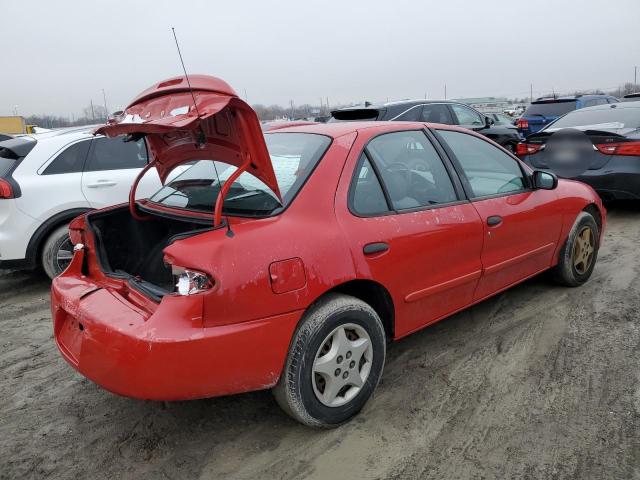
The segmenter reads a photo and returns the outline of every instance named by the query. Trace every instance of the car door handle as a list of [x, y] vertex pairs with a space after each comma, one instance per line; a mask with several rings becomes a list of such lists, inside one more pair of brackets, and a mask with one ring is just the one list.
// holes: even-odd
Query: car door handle
[[489, 216], [487, 219], [487, 225], [492, 226], [496, 226], [502, 223], [503, 220], [501, 216], [496, 215], [494, 216]]
[[387, 243], [383, 242], [373, 242], [375, 243], [370, 243], [364, 246], [363, 250], [364, 254], [369, 255], [386, 251], [389, 249], [389, 245]]
[[92, 183], [87, 185], [88, 188], [98, 188], [111, 187], [117, 185], [117, 182], [106, 180], [99, 180], [95, 183]]

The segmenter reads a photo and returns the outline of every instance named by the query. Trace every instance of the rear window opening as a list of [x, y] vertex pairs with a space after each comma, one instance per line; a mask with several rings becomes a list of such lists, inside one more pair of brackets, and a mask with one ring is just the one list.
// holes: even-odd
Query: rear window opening
[[576, 100], [559, 100], [555, 101], [549, 101], [533, 102], [525, 111], [522, 116], [525, 117], [537, 116], [548, 117], [555, 117], [560, 116], [572, 111], [576, 110], [577, 106]]
[[0, 142], [0, 177], [3, 177], [17, 166], [17, 163], [29, 153], [35, 146], [37, 142], [29, 137], [22, 137], [20, 138], [13, 138]]
[[[248, 217], [262, 217], [277, 214], [289, 205], [307, 179], [332, 141], [324, 135], [301, 133], [271, 133], [264, 136], [274, 171], [282, 197], [282, 204], [275, 193], [256, 177], [247, 172], [242, 173], [231, 186], [223, 204], [223, 214]], [[213, 213], [217, 196], [221, 188], [236, 170], [235, 166], [212, 160], [201, 160], [196, 162], [187, 170], [178, 176], [150, 197], [149, 201], [168, 207], [202, 213]]]

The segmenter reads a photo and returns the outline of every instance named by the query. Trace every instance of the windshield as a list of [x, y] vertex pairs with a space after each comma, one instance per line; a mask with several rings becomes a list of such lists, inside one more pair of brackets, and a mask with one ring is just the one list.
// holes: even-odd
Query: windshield
[[616, 129], [629, 128], [636, 129], [640, 128], [640, 107], [636, 108], [622, 108], [618, 107], [614, 108], [610, 108], [591, 110], [576, 110], [559, 119], [548, 127], [548, 130], [571, 127], [588, 127], [593, 130], [602, 129]]
[[532, 104], [527, 108], [523, 114], [523, 117], [539, 116], [548, 117], [555, 117], [563, 115], [571, 111], [576, 110], [576, 100], [572, 101], [567, 101], [533, 104]]
[[[283, 201], [282, 205], [276, 195], [260, 180], [248, 172], [242, 173], [231, 186], [223, 204], [223, 214], [246, 216], [263, 216], [276, 213], [289, 204], [293, 199], [311, 173], [331, 142], [330, 138], [322, 135], [302, 133], [271, 133], [264, 136]], [[153, 202], [172, 207], [202, 212], [212, 213], [219, 190], [236, 169], [235, 166], [212, 160], [199, 160], [149, 198]]]

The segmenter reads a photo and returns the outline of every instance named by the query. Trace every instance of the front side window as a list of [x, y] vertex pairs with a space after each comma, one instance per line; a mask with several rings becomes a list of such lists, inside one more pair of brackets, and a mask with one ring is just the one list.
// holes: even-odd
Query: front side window
[[[247, 172], [242, 173], [230, 187], [223, 206], [223, 213], [231, 215], [260, 216], [275, 214], [291, 202], [324, 154], [331, 142], [330, 138], [322, 135], [299, 133], [274, 133], [265, 134], [265, 140], [283, 201], [282, 205], [274, 192], [255, 176]], [[152, 196], [149, 201], [172, 207], [212, 213], [219, 190], [236, 169], [235, 166], [212, 160], [201, 160], [194, 163], [191, 167], [171, 181]]]
[[85, 171], [94, 171], [117, 170], [142, 168], [146, 165], [148, 160], [146, 146], [144, 140], [132, 141], [125, 142], [123, 137], [108, 138], [104, 137], [94, 140], [92, 151], [90, 152]]
[[429, 206], [456, 201], [457, 196], [450, 178], [442, 160], [423, 131], [404, 131], [385, 134], [373, 139], [366, 148], [368, 154], [376, 166], [394, 209], [401, 210]]
[[484, 122], [482, 116], [478, 113], [471, 109], [462, 105], [455, 104], [451, 104], [451, 107], [455, 114], [457, 118], [460, 125], [483, 126]]
[[453, 152], [469, 183], [475, 198], [521, 191], [527, 188], [523, 173], [517, 161], [495, 146], [473, 135], [455, 131], [439, 130], [438, 132]]
[[446, 104], [428, 104], [423, 106], [422, 115], [422, 121], [432, 123], [449, 124], [453, 124], [455, 123], [448, 108]]
[[44, 171], [42, 175], [61, 174], [78, 172], [82, 172], [91, 142], [91, 140], [85, 140], [77, 143], [73, 144], [62, 151], [47, 167]]

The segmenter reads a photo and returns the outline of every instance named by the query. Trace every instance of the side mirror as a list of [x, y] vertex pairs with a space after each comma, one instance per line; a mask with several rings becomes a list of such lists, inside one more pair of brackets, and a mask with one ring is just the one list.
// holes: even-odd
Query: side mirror
[[556, 188], [558, 184], [558, 177], [553, 173], [548, 171], [538, 170], [534, 170], [532, 176], [533, 186], [535, 189], [539, 189], [552, 190]]
[[495, 123], [492, 119], [487, 116], [485, 116], [485, 127], [489, 128], [489, 127]]

